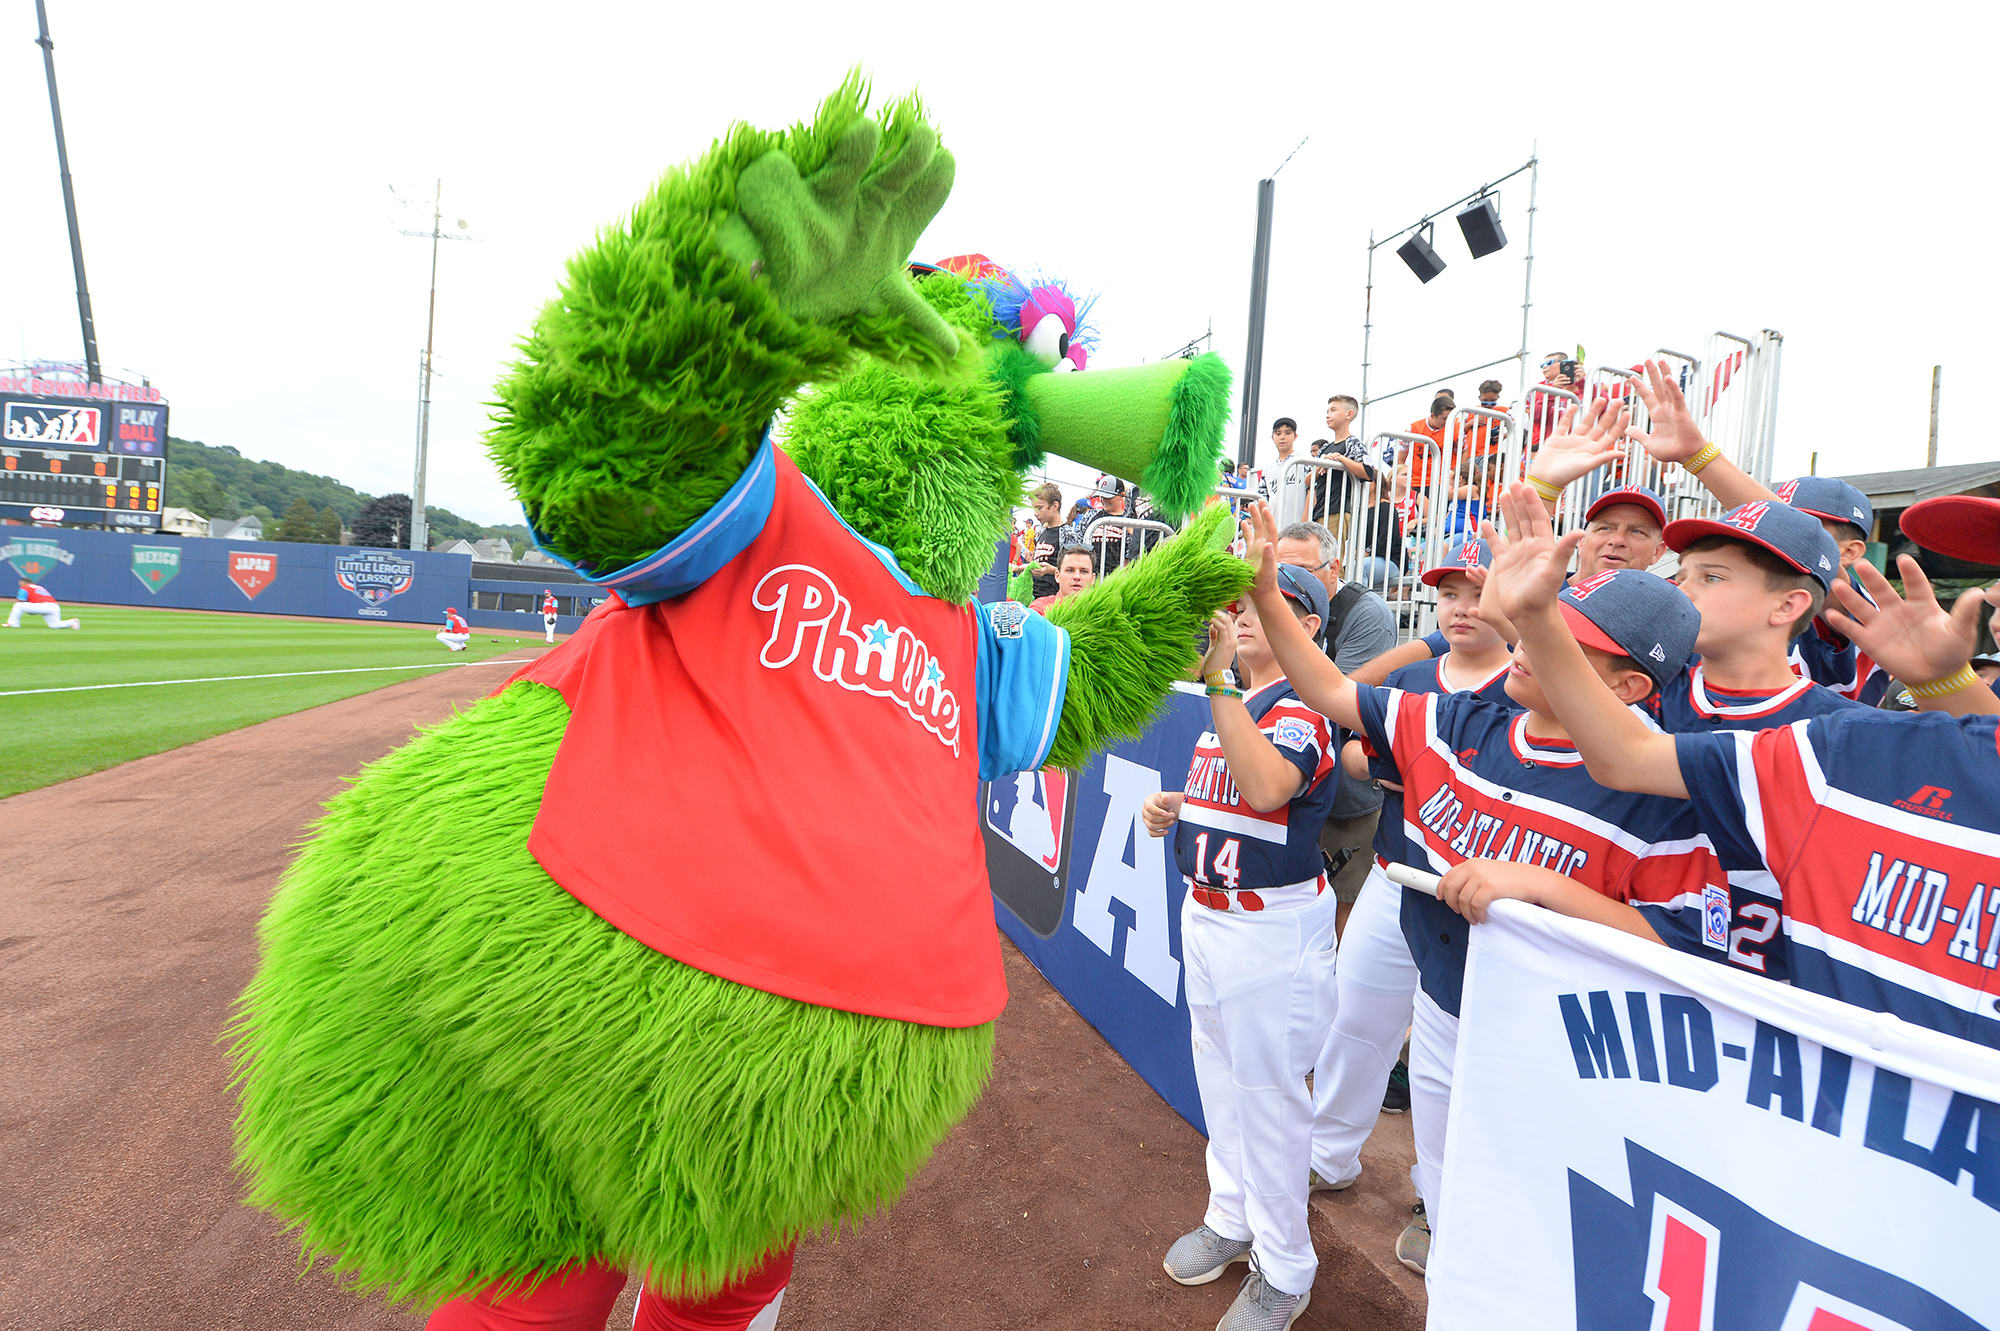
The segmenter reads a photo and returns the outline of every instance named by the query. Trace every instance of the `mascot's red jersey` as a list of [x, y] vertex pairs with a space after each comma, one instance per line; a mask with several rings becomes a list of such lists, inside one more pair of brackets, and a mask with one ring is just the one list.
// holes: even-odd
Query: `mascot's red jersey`
[[921, 592], [887, 551], [856, 534], [768, 438], [731, 490], [669, 546], [617, 573], [585, 577], [616, 592], [568, 642], [512, 677], [557, 688], [572, 710], [528, 846], [548, 874], [604, 920], [653, 949], [725, 979], [817, 1005], [939, 1026], [972, 1026], [995, 1018], [1007, 998], [976, 810], [980, 780], [1042, 765], [1054, 736], [1067, 668], [1067, 635], [1011, 602], [985, 607], [948, 603]]

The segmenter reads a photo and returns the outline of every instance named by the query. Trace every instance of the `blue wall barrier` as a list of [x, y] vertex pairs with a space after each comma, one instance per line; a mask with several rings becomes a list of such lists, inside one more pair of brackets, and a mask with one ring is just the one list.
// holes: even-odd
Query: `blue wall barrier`
[[1187, 889], [1172, 860], [1170, 840], [1150, 838], [1139, 819], [1144, 797], [1160, 789], [1182, 789], [1195, 742], [1209, 724], [1206, 697], [1176, 688], [1161, 719], [1139, 740], [1114, 746], [1079, 774], [1054, 770], [1020, 774], [982, 788], [982, 815], [998, 924], [1037, 968], [1145, 1080], [1195, 1128], [1205, 1131], [1191, 1055], [1181, 956], [1180, 911]]
[[465, 608], [472, 561], [467, 555], [253, 541], [239, 541], [52, 528], [0, 527], [0, 597], [12, 598], [22, 578], [41, 583], [60, 601], [408, 622], [441, 622], [446, 605]]

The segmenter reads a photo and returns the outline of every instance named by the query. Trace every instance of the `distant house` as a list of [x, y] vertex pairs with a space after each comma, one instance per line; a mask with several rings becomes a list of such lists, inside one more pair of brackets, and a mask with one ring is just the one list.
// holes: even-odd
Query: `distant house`
[[211, 525], [208, 519], [188, 509], [179, 507], [168, 507], [162, 510], [161, 527], [162, 532], [186, 536], [205, 537], [210, 535]]
[[441, 553], [464, 554], [476, 559], [481, 557], [478, 551], [473, 544], [462, 539], [454, 539], [432, 547], [434, 553]]
[[213, 538], [221, 539], [261, 541], [265, 539], [260, 518], [253, 513], [234, 520], [211, 520], [208, 534]]
[[529, 545], [524, 551], [518, 563], [525, 566], [531, 566], [561, 567], [560, 563], [554, 558], [538, 548]]
[[485, 538], [471, 544], [475, 559], [491, 563], [515, 563], [510, 543], [504, 539], [494, 538]]

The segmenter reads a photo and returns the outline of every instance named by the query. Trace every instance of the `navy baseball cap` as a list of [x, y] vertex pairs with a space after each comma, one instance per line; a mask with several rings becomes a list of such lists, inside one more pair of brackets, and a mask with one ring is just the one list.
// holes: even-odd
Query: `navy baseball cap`
[[1629, 485], [1606, 491], [1590, 503], [1585, 512], [1586, 521], [1594, 519], [1603, 509], [1619, 504], [1631, 504], [1648, 510], [1663, 527], [1667, 520], [1663, 502], [1657, 493], [1645, 486]]
[[1648, 572], [1632, 569], [1611, 569], [1573, 583], [1560, 593], [1559, 609], [1580, 644], [1633, 658], [1663, 690], [1686, 666], [1700, 629], [1700, 615], [1685, 594], [1673, 583]]
[[1277, 571], [1277, 584], [1280, 595], [1304, 607], [1308, 613], [1318, 616], [1323, 630], [1329, 611], [1329, 597], [1324, 585], [1315, 573], [1301, 565], [1279, 564]]
[[1815, 517], [1831, 521], [1852, 523], [1866, 534], [1872, 531], [1874, 514], [1871, 503], [1863, 493], [1846, 482], [1830, 477], [1807, 476], [1788, 480], [1775, 487], [1774, 494], [1779, 500]]
[[1951, 495], [1922, 500], [1902, 512], [1901, 530], [1921, 547], [1953, 559], [1980, 564], [2000, 564], [2000, 499], [1968, 495]]
[[1667, 546], [1678, 552], [1703, 536], [1715, 535], [1765, 548], [1804, 573], [1817, 578], [1828, 591], [1840, 571], [1839, 550], [1817, 517], [1776, 500], [1742, 504], [1713, 519], [1682, 519], [1667, 525], [1664, 535]]
[[1422, 573], [1419, 580], [1434, 587], [1440, 584], [1443, 578], [1454, 573], [1461, 573], [1471, 568], [1487, 568], [1491, 566], [1492, 556], [1488, 544], [1482, 538], [1470, 537], [1448, 547], [1440, 563]]

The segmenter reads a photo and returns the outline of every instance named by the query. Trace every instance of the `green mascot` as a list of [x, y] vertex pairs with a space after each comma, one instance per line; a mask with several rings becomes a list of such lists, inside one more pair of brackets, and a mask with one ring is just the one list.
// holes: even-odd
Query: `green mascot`
[[[981, 1093], [1005, 988], [976, 812], [978, 781], [1049, 764], [1076, 766], [1113, 738], [1139, 733], [1194, 662], [1200, 629], [1249, 585], [1220, 504], [1204, 508], [1227, 412], [1228, 373], [1214, 357], [1080, 373], [1078, 312], [1059, 289], [972, 271], [911, 272], [908, 252], [951, 188], [954, 164], [913, 99], [874, 115], [853, 79], [807, 124], [779, 133], [738, 126], [575, 259], [503, 384], [490, 446], [544, 546], [613, 594], [574, 636], [493, 694], [372, 765], [334, 801], [282, 881], [261, 930], [262, 961], [233, 1018], [238, 1153], [252, 1196], [356, 1288], [436, 1307], [432, 1328], [601, 1327], [630, 1270], [645, 1273], [639, 1327], [740, 1328], [773, 1324], [797, 1238], [889, 1204]], [[1193, 515], [1177, 538], [1045, 616], [971, 601], [1032, 471], [1052, 451], [1139, 481], [1163, 511]]]

